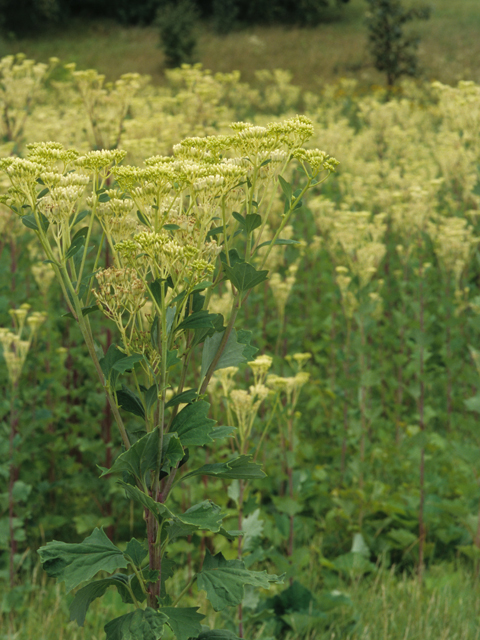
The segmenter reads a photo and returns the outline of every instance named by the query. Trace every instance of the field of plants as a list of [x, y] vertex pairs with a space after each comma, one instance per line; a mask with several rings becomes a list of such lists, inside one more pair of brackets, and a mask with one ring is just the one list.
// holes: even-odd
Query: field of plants
[[52, 638], [272, 640], [479, 639], [480, 503], [480, 175], [480, 85], [462, 80], [457, 86], [404, 81], [391, 96], [381, 88], [367, 92], [350, 78], [315, 91], [302, 91], [285, 71], [258, 71], [256, 86], [243, 82], [239, 73], [210, 73], [198, 65], [167, 71], [164, 86], [154, 86], [147, 76], [129, 73], [108, 84], [97, 71], [79, 71], [54, 59], [44, 65], [17, 55], [1, 59], [0, 334], [0, 418], [0, 523], [1, 639]]

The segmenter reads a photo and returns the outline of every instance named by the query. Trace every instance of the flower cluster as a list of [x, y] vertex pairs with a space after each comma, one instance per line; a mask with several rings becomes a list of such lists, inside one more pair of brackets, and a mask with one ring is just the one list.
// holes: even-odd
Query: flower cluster
[[[29, 316], [30, 305], [24, 304], [17, 309], [10, 310], [10, 314], [15, 326], [15, 330], [11, 331], [5, 328], [0, 328], [0, 343], [3, 349], [3, 355], [5, 360], [10, 381], [14, 387], [17, 385], [21, 375], [25, 361], [33, 339], [39, 328], [46, 319], [46, 314], [39, 312], [32, 312]], [[29, 329], [29, 336], [26, 340], [21, 338], [26, 324]]]

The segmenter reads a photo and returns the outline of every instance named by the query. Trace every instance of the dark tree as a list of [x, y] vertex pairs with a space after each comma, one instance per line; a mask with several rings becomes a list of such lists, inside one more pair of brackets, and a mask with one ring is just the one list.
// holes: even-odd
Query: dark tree
[[196, 29], [199, 18], [199, 12], [193, 0], [162, 0], [158, 10], [156, 20], [160, 33], [160, 45], [164, 52], [166, 67], [178, 67], [185, 63], [194, 63], [197, 43], [197, 34]]
[[61, 18], [62, 8], [59, 0], [47, 0], [43, 3], [38, 0], [0, 0], [0, 29], [3, 33], [12, 34], [16, 36], [30, 35], [51, 24], [57, 23]]
[[406, 9], [403, 5], [401, 0], [367, 0], [369, 7], [367, 14], [367, 24], [369, 32], [369, 43], [375, 66], [378, 70], [386, 74], [388, 88], [393, 87], [400, 77], [404, 75], [414, 77], [419, 73], [417, 51], [419, 41], [418, 36], [404, 33], [404, 25], [415, 19], [428, 19], [431, 10], [427, 7], [419, 7]]

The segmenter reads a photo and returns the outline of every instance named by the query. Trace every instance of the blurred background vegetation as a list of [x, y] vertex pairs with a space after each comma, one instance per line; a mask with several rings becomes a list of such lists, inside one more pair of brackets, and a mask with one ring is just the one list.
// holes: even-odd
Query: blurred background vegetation
[[[278, 255], [281, 278], [254, 296], [244, 326], [266, 312], [257, 347], [275, 356], [275, 371], [288, 377], [294, 370], [284, 355], [309, 351], [311, 379], [299, 400], [295, 460], [288, 456], [284, 425], [269, 439], [268, 480], [252, 489], [246, 509], [255, 532], [255, 511], [262, 507], [263, 529], [257, 525], [252, 562], [284, 570], [303, 584], [269, 602], [274, 621], [251, 599], [251, 639], [264, 638], [264, 620], [284, 640], [414, 640], [474, 640], [480, 636], [479, 383], [480, 238], [480, 3], [476, 0], [430, 0], [431, 18], [406, 25], [406, 33], [418, 34], [418, 82], [400, 83], [391, 96], [369, 46], [366, 0], [339, 2], [201, 2], [188, 6], [195, 42], [184, 41], [185, 52], [211, 73], [193, 67], [172, 71], [161, 43], [162, 19], [176, 8], [163, 1], [0, 0], [2, 27], [0, 55], [18, 54], [45, 64], [52, 55], [81, 69], [93, 68], [106, 75], [80, 74], [71, 66], [31, 67], [20, 57], [1, 62], [2, 155], [23, 154], [28, 141], [53, 138], [85, 150], [118, 145], [129, 151], [129, 163], [141, 162], [148, 154], [166, 153], [184, 136], [227, 132], [230, 121], [247, 119], [259, 125], [303, 111], [315, 122], [315, 143], [342, 161], [337, 175], [302, 211], [290, 233], [303, 241], [299, 251], [291, 246]], [[84, 630], [65, 623], [68, 615], [60, 587], [52, 585], [39, 570], [34, 550], [50, 539], [79, 541], [100, 525], [119, 542], [142, 533], [143, 522], [113, 481], [99, 482], [97, 464], [108, 466], [121, 449], [101, 390], [92, 382], [91, 368], [74, 325], [62, 317], [59, 292], [32, 247], [29, 232], [2, 208], [0, 247], [0, 327], [12, 325], [8, 311], [28, 301], [34, 310], [49, 309], [49, 318], [28, 355], [21, 391], [17, 400], [15, 527], [17, 585], [9, 590], [6, 566], [10, 546], [7, 493], [0, 494], [1, 603], [0, 640], [99, 638], [111, 612], [93, 605]], [[367, 286], [362, 290], [345, 246], [349, 235], [369, 245], [373, 238], [362, 235], [366, 222], [378, 221], [384, 254]], [[7, 373], [0, 359], [1, 479], [8, 478], [10, 405]], [[422, 583], [418, 579], [420, 460], [425, 453], [425, 570]], [[295, 472], [296, 506], [285, 500], [287, 470]], [[220, 482], [209, 486], [210, 496], [235, 508]], [[192, 561], [193, 544], [183, 540], [176, 550], [186, 565]], [[289, 518], [295, 519], [295, 553], [287, 556]], [[99, 340], [106, 346], [113, 337], [97, 318]], [[343, 290], [337, 266], [350, 269], [352, 279]], [[349, 317], [349, 292], [358, 298], [359, 308]], [[118, 611], [116, 595], [110, 594], [106, 607]], [[222, 399], [217, 396], [215, 410], [222, 419]], [[117, 80], [123, 73], [140, 73], [151, 77], [132, 76]], [[240, 387], [249, 375], [243, 370], [237, 379]]]
[[[304, 24], [298, 20], [245, 21], [241, 12], [235, 12], [236, 1], [215, 3], [221, 7], [232, 6], [235, 19], [228, 34], [220, 33], [212, 20], [213, 14], [205, 10], [197, 24], [196, 60], [213, 72], [240, 71], [244, 80], [250, 82], [254, 80], [255, 70], [280, 68], [291, 71], [294, 83], [305, 89], [313, 90], [343, 77], [354, 78], [367, 87], [384, 82], [383, 75], [375, 69], [368, 48], [368, 34], [364, 17], [369, 5], [365, 0], [351, 0], [346, 4], [330, 1], [328, 6], [320, 5], [317, 24]], [[51, 12], [51, 18], [36, 16], [40, 7], [50, 7], [48, 0], [23, 0], [19, 2], [3, 0], [3, 4], [11, 7], [12, 19], [6, 9], [0, 10], [4, 17], [3, 36], [0, 40], [0, 55], [22, 52], [34, 59], [45, 62], [53, 55], [65, 62], [76, 62], [79, 68], [95, 68], [111, 80], [126, 72], [139, 72], [150, 75], [155, 84], [165, 83], [165, 57], [160, 45], [158, 26], [154, 22], [158, 9], [152, 0], [144, 2], [68, 2], [69, 10]], [[411, 27], [420, 38], [419, 65], [424, 78], [453, 84], [462, 79], [480, 80], [480, 4], [475, 0], [429, 0], [432, 11], [429, 21], [417, 21]], [[139, 14], [149, 6], [148, 18], [122, 19], [121, 6], [138, 7]], [[302, 7], [309, 2], [269, 3], [265, 5]], [[23, 27], [31, 23], [28, 31]]]

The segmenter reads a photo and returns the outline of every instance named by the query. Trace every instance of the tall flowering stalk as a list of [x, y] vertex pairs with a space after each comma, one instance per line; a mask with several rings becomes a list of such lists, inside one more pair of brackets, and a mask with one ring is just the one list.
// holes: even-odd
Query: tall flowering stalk
[[[280, 419], [282, 423], [286, 428], [285, 434], [282, 438], [282, 443], [287, 479], [288, 502], [286, 508], [289, 518], [289, 531], [287, 551], [290, 565], [293, 561], [294, 549], [294, 522], [297, 511], [297, 505], [293, 505], [295, 501], [294, 490], [294, 458], [298, 439], [295, 433], [295, 428], [299, 416], [296, 411], [301, 389], [308, 382], [310, 375], [302, 369], [312, 355], [308, 353], [298, 353], [291, 356], [287, 356], [287, 360], [294, 364], [296, 371], [295, 376], [285, 377], [270, 374], [267, 379], [267, 384], [277, 395], [280, 399], [280, 403], [275, 402], [274, 407], [281, 406]], [[290, 577], [290, 584], [293, 584], [293, 577]]]
[[[261, 467], [244, 447], [232, 458], [196, 467], [182, 474], [194, 447], [204, 447], [232, 433], [232, 428], [216, 427], [204, 396], [214, 372], [252, 359], [251, 332], [235, 329], [235, 321], [253, 288], [267, 279], [266, 263], [273, 246], [286, 241], [280, 236], [308, 190], [327, 178], [338, 163], [322, 151], [301, 148], [314, 131], [308, 118], [298, 117], [261, 127], [236, 122], [230, 135], [187, 139], [175, 146], [173, 157], [154, 156], [142, 167], [121, 165], [126, 153], [119, 150], [92, 151], [82, 155], [57, 143], [30, 144], [26, 159], [7, 158], [0, 162], [12, 185], [2, 199], [36, 235], [58, 279], [72, 318], [77, 322], [116, 421], [125, 450], [103, 474], [122, 474], [119, 482], [128, 497], [143, 508], [147, 532], [146, 546], [133, 537], [123, 553], [97, 528], [82, 544], [49, 543], [39, 551], [46, 573], [65, 582], [68, 591], [89, 580], [76, 594], [70, 609], [72, 618], [82, 625], [90, 602], [112, 585], [134, 610], [106, 624], [107, 639], [161, 637], [167, 624], [178, 638], [213, 638], [215, 634], [199, 623], [203, 616], [195, 609], [177, 606], [195, 581], [218, 612], [243, 600], [244, 584], [265, 588], [282, 578], [246, 569], [241, 559], [229, 561], [208, 551], [203, 564], [178, 595], [171, 594], [165, 582], [174, 574], [174, 563], [168, 556], [169, 542], [197, 531], [211, 531], [232, 540], [236, 537], [221, 526], [225, 513], [209, 499], [182, 512], [173, 489], [198, 476], [244, 481], [264, 477]], [[119, 340], [104, 352], [95, 340], [89, 315], [100, 309], [115, 328]], [[285, 198], [284, 213], [272, 236], [266, 240], [266, 228], [279, 187]], [[292, 160], [298, 161], [305, 175], [305, 185], [296, 192], [281, 175]], [[209, 304], [220, 284], [230, 292], [228, 313], [210, 313]], [[130, 432], [122, 414], [123, 410], [144, 420], [144, 432]], [[99, 265], [103, 244], [107, 243], [112, 259], [111, 266], [102, 270]], [[192, 364], [193, 353], [201, 354], [200, 375]], [[90, 581], [100, 569], [114, 575], [100, 580]], [[239, 438], [243, 441], [248, 424], [239, 420]], [[128, 374], [132, 384], [119, 387], [120, 377]], [[260, 248], [267, 247], [255, 268], [252, 264]], [[131, 573], [117, 572], [130, 566]]]
[[[359, 456], [360, 461], [358, 478], [360, 492], [364, 490], [364, 470], [366, 441], [368, 429], [367, 405], [369, 382], [369, 369], [367, 360], [368, 320], [379, 316], [382, 311], [382, 301], [380, 291], [383, 285], [383, 279], [373, 279], [386, 252], [386, 247], [383, 241], [386, 229], [385, 216], [381, 214], [373, 216], [367, 211], [354, 212], [340, 211], [331, 216], [327, 208], [320, 206], [317, 215], [317, 224], [335, 264], [335, 277], [341, 296], [342, 309], [346, 324], [345, 363], [345, 374], [348, 375], [348, 361], [352, 347], [351, 334], [353, 327], [357, 327], [360, 337], [360, 344], [358, 348], [358, 359], [360, 372], [359, 389], [359, 402], [361, 425]], [[346, 448], [346, 441], [348, 433], [348, 412], [346, 399], [344, 407], [344, 433], [342, 447], [342, 474], [345, 466]], [[360, 527], [362, 520], [362, 508], [359, 517]], [[323, 205], [321, 200], [316, 203]]]
[[[269, 394], [269, 390], [265, 385], [267, 374], [272, 364], [272, 357], [263, 355], [250, 362], [249, 366], [253, 373], [254, 379], [248, 390], [235, 388], [234, 376], [238, 371], [238, 367], [230, 367], [220, 370], [217, 377], [220, 383], [222, 394], [226, 401], [228, 422], [238, 426], [234, 436], [235, 450], [242, 455], [246, 455], [251, 451], [254, 434], [254, 423], [262, 404]], [[246, 498], [248, 479], [238, 479], [231, 485], [229, 494], [234, 500], [238, 509], [238, 529], [243, 530], [244, 512], [244, 503]], [[271, 416], [263, 426], [260, 437], [255, 440], [255, 449], [254, 460], [255, 462], [268, 431], [271, 426], [275, 411], [275, 407]], [[239, 637], [244, 638], [243, 606], [241, 602], [238, 607], [238, 621]], [[243, 548], [243, 540], [241, 536], [238, 541], [238, 559], [242, 560]]]

